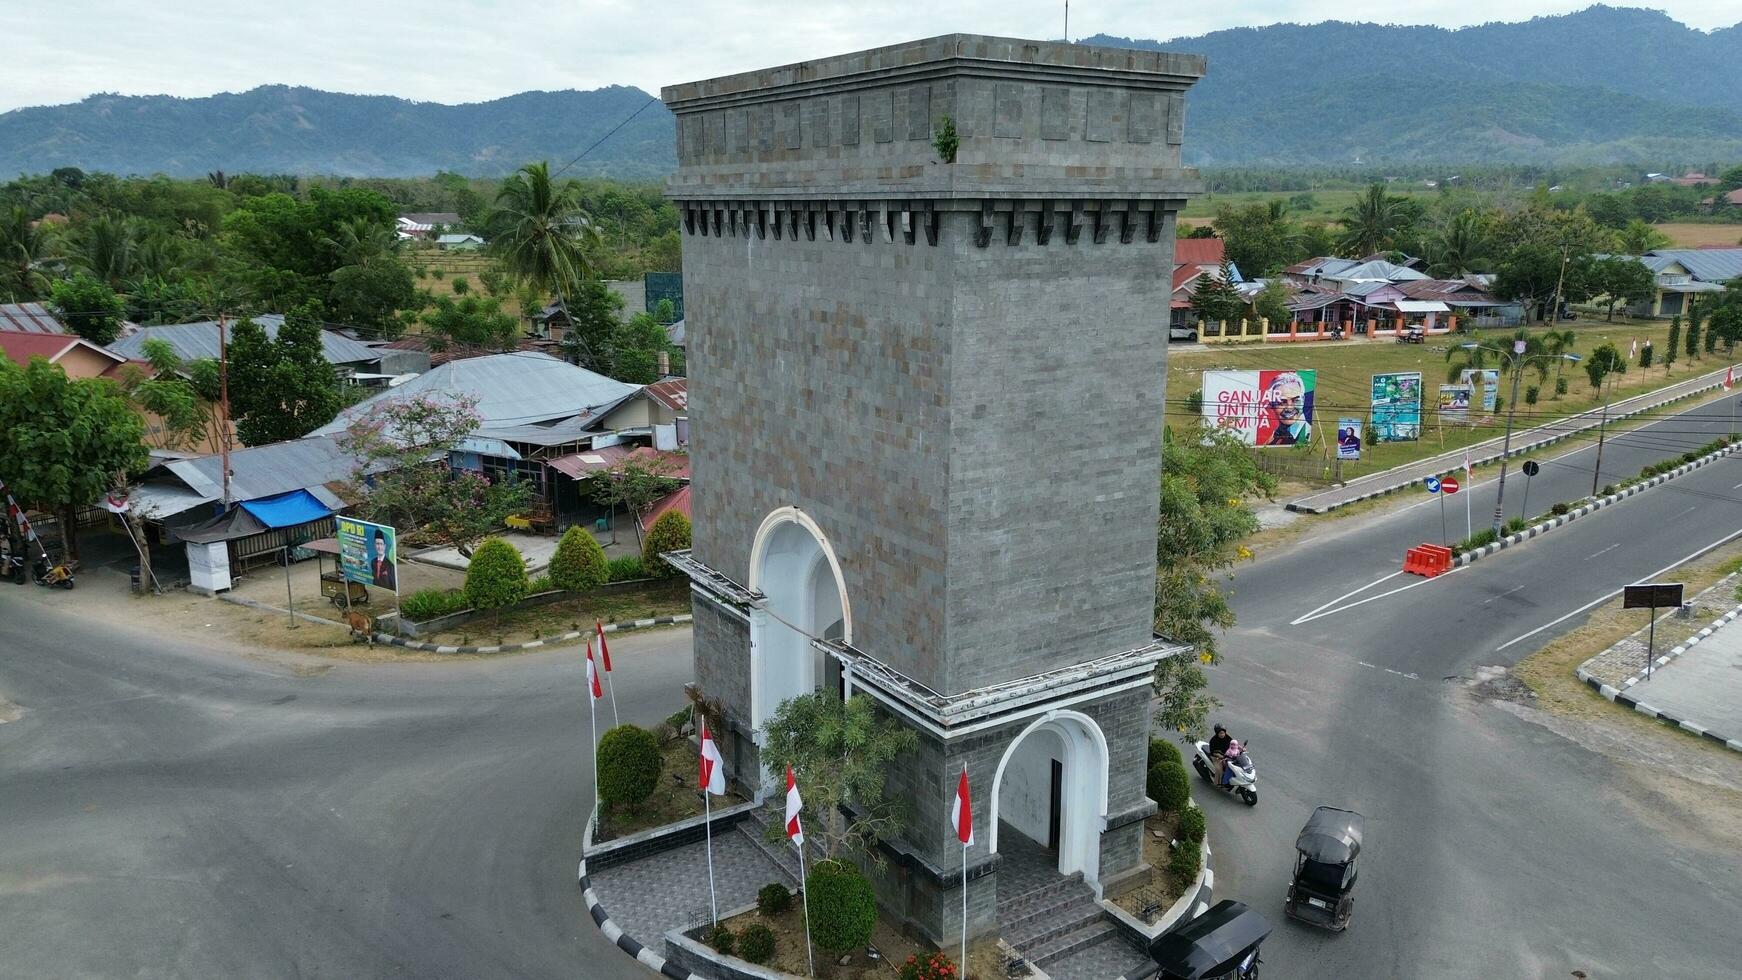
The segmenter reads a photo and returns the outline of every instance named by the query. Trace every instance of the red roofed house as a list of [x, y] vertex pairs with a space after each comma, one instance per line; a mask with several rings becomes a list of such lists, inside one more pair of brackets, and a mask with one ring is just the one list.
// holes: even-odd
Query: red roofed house
[[[32, 357], [40, 357], [63, 368], [70, 380], [100, 377], [117, 377], [122, 368], [131, 363], [128, 358], [71, 334], [63, 334], [0, 330], [0, 353], [15, 363], [25, 366]], [[139, 362], [142, 368], [149, 369], [149, 365]]]
[[[1205, 275], [1218, 275], [1225, 256], [1225, 242], [1219, 238], [1182, 238], [1176, 239], [1170, 308], [1170, 326], [1182, 326], [1188, 321], [1191, 297], [1200, 278]], [[1234, 278], [1240, 279], [1236, 269]]]
[[667, 512], [673, 510], [680, 512], [687, 518], [691, 518], [690, 486], [686, 485], [653, 503], [639, 519], [643, 532], [650, 530], [657, 520]]

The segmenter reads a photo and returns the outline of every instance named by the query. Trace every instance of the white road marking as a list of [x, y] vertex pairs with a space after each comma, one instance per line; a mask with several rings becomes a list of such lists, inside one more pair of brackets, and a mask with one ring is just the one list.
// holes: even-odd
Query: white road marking
[[1742, 483], [1733, 486], [1732, 489], [1734, 490], [1738, 489], [1742, 489]]
[[1301, 625], [1310, 621], [1352, 609], [1361, 605], [1422, 586], [1443, 580], [1470, 567], [1462, 566], [1435, 578], [1429, 578], [1344, 605], [1321, 612], [1317, 610], [1293, 621], [1289, 625]]
[[1522, 590], [1528, 586], [1520, 585], [1508, 591], [1484, 600], [1484, 604], [1488, 604]]
[[1589, 556], [1584, 560], [1588, 561], [1600, 556], [1621, 546], [1619, 542], [1617, 542]]
[[1412, 672], [1403, 672], [1387, 667], [1383, 667], [1365, 662], [1358, 661], [1358, 665], [1372, 669], [1378, 669], [1407, 679], [1416, 680], [1420, 679], [1419, 674]]
[[1322, 610], [1381, 583], [1404, 573], [1400, 570], [1384, 576], [1325, 603], [1306, 614], [1303, 618], [1295, 621], [1289, 625], [1297, 625], [1305, 619]]
[[[1625, 587], [1616, 589], [1549, 622], [1502, 644], [1493, 651], [1497, 653], [1510, 647], [1609, 600], [1623, 591]], [[1741, 528], [1683, 558], [1628, 584], [1637, 584], [1649, 581], [1662, 574], [1717, 548], [1742, 535]]]

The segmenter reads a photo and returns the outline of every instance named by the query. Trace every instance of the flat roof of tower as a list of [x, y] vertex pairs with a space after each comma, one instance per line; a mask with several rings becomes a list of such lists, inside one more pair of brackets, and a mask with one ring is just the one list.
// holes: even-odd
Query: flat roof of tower
[[892, 83], [908, 76], [937, 72], [942, 64], [951, 64], [956, 71], [971, 70], [976, 64], [1000, 69], [1027, 68], [1044, 75], [1066, 74], [1080, 81], [1098, 77], [1110, 83], [1175, 81], [1182, 88], [1205, 74], [1207, 62], [1202, 55], [965, 34], [948, 34], [871, 49], [663, 87], [660, 99], [673, 109], [686, 103], [731, 97], [793, 85], [815, 85], [847, 81], [867, 75], [888, 75]]

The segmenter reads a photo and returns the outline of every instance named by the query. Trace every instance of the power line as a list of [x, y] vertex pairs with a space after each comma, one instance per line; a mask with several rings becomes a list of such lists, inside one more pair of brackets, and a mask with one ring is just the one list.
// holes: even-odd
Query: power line
[[607, 140], [649, 106], [660, 100], [655, 96], [644, 103], [605, 134], [560, 168], [550, 176], [554, 177], [559, 176], [568, 169]]

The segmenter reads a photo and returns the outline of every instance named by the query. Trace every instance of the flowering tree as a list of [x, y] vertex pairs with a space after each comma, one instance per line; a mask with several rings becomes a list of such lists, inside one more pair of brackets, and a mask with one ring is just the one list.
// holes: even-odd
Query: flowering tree
[[501, 527], [504, 518], [523, 508], [530, 495], [530, 487], [515, 480], [492, 480], [485, 474], [452, 468], [447, 454], [482, 423], [474, 399], [421, 396], [387, 403], [376, 412], [351, 424], [339, 441], [341, 448], [358, 460], [348, 495], [357, 517], [411, 531], [436, 544], [451, 546], [470, 558], [472, 544]]

